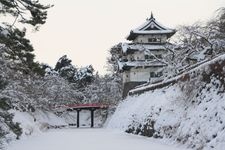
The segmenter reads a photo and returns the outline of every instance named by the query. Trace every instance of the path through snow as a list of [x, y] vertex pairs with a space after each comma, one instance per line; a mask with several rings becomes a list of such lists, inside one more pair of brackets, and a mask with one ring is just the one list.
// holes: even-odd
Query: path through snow
[[156, 142], [155, 140], [149, 138], [132, 135], [127, 134], [119, 131], [104, 129], [60, 129], [56, 130], [51, 130], [47, 132], [31, 137], [17, 141], [13, 143], [9, 146], [7, 150], [181, 150], [181, 148], [176, 148]]

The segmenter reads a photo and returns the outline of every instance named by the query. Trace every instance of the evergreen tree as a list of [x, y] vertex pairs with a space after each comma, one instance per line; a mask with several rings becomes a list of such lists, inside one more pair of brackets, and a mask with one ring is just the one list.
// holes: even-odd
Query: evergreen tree
[[122, 43], [118, 43], [120, 44], [117, 44], [112, 47], [111, 48], [109, 51], [110, 55], [107, 59], [107, 63], [108, 71], [109, 71], [114, 74], [115, 73], [119, 72], [118, 71], [119, 65], [118, 67], [118, 62], [121, 58], [122, 60], [122, 51], [121, 53], [122, 49]]
[[116, 92], [117, 94], [112, 97], [116, 99], [113, 101], [117, 101], [122, 100], [122, 75], [119, 71], [119, 63], [117, 62], [121, 61], [123, 55], [122, 54], [122, 43], [121, 43], [114, 45], [109, 51], [110, 55], [107, 59], [108, 72], [109, 70], [110, 72], [108, 76], [107, 74], [104, 78], [109, 81], [109, 84], [113, 85], [111, 86], [118, 88], [116, 89], [112, 88], [110, 91], [115, 94]]
[[44, 72], [40, 67], [39, 63], [35, 62], [34, 61], [34, 57], [36, 56], [32, 53], [34, 50], [32, 45], [31, 45], [29, 40], [25, 38], [26, 32], [25, 28], [21, 30], [15, 27], [14, 24], [19, 21], [20, 22], [25, 24], [29, 24], [33, 26], [37, 29], [39, 25], [44, 24], [47, 18], [47, 9], [51, 7], [50, 5], [46, 5], [46, 6], [39, 3], [39, 1], [33, 0], [0, 0], [0, 8], [1, 6], [0, 14], [9, 15], [13, 16], [15, 19], [14, 23], [12, 25], [8, 25], [8, 23], [3, 23], [0, 27], [0, 43], [4, 45], [4, 49], [7, 55], [7, 58], [17, 64], [16, 68], [14, 69], [20, 70], [24, 73], [30, 73], [35, 72], [42, 75], [44, 74]]
[[217, 26], [218, 24], [219, 31], [221, 34], [222, 32], [224, 36], [225, 34], [225, 7], [221, 7], [223, 8], [218, 9], [218, 15], [216, 19], [217, 24], [216, 22]]
[[58, 72], [60, 76], [66, 79], [70, 82], [74, 82], [74, 76], [77, 70], [71, 63], [73, 61], [69, 59], [68, 60], [67, 55], [65, 55], [61, 57], [56, 64], [55, 68], [54, 70]]
[[16, 69], [21, 70], [26, 73], [28, 73], [31, 71], [37, 71], [39, 67], [39, 64], [34, 62], [34, 57], [36, 56], [32, 53], [34, 50], [32, 45], [31, 45], [29, 40], [25, 38], [25, 34], [26, 32], [25, 30], [21, 31], [18, 29], [10, 28], [6, 28], [0, 27], [0, 43], [3, 43], [4, 45], [4, 50], [7, 58], [17, 64]]
[[47, 18], [47, 9], [48, 9], [53, 6], [49, 5], [43, 5], [37, 0], [0, 0], [0, 6], [1, 8], [0, 13], [3, 14], [9, 14], [15, 18], [14, 24], [17, 20], [20, 22], [32, 25], [32, 26], [36, 26], [41, 25], [45, 23]]
[[77, 83], [79, 88], [85, 87], [86, 86], [94, 81], [94, 67], [93, 69], [92, 65], [90, 65], [79, 69], [74, 75], [74, 79], [76, 83]]

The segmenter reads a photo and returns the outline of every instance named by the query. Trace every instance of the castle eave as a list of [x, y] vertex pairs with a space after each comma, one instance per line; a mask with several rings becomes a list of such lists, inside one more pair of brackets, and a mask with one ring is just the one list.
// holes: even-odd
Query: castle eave
[[164, 46], [160, 44], [153, 44], [155, 45], [151, 44], [144, 44], [128, 43], [123, 43], [122, 46], [123, 53], [129, 53], [129, 52], [131, 53], [137, 51], [146, 51], [144, 50], [152, 51], [161, 50], [165, 50], [165, 46]]
[[166, 35], [167, 37], [168, 38], [169, 38], [175, 34], [177, 32], [174, 30], [157, 30], [153, 31], [155, 30], [147, 31], [134, 31], [132, 30], [128, 36], [125, 38], [130, 41], [131, 41], [135, 40], [137, 36], [144, 35]]
[[167, 64], [163, 62], [156, 60], [154, 61], [145, 62], [147, 61], [141, 61], [125, 62], [119, 62], [119, 69], [122, 71], [130, 70], [132, 68], [143, 68], [158, 67], [162, 67], [167, 66]]

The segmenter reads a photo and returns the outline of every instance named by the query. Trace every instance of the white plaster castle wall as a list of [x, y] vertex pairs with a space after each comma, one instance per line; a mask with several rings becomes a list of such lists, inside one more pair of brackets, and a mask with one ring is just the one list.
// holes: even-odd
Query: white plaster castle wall
[[137, 38], [132, 42], [137, 43], [149, 43], [148, 39], [151, 38], [160, 38], [161, 39], [161, 43], [165, 43], [167, 39], [167, 36], [165, 35], [141, 35], [137, 36]]
[[129, 61], [133, 61], [136, 60], [134, 61], [139, 60], [145, 60], [145, 56], [143, 52], [139, 51], [138, 51], [133, 54], [127, 56], [129, 57], [127, 57]]
[[150, 78], [150, 73], [153, 72], [157, 73], [158, 72], [163, 68], [161, 67], [150, 67], [148, 68], [133, 68], [129, 71], [125, 71], [123, 74], [123, 83], [130, 82], [141, 82], [145, 81], [147, 82], [151, 80], [152, 81], [156, 79], [154, 78]]
[[138, 52], [134, 55], [136, 61], [137, 60], [145, 60], [145, 54], [144, 56], [143, 52]]
[[[127, 57], [128, 61], [134, 61], [135, 60], [136, 61], [138, 60], [141, 61], [139, 60], [144, 61], [145, 60], [145, 56], [147, 53], [146, 54], [142, 51], [138, 51], [133, 54], [128, 55]], [[162, 55], [162, 57], [165, 53], [165, 50], [153, 50], [155, 51], [151, 51], [149, 54], [149, 56], [151, 52], [153, 55]]]
[[146, 70], [148, 70], [149, 69], [142, 70], [144, 69], [135, 69], [137, 70], [132, 70], [130, 73], [130, 79], [131, 81], [140, 82], [145, 81], [149, 81], [150, 76], [150, 72]]
[[124, 72], [123, 73], [123, 83], [130, 82], [130, 72], [126, 71]]

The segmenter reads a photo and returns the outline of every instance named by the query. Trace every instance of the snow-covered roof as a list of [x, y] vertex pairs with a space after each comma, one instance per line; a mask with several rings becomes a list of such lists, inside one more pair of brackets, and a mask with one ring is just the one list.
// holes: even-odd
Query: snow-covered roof
[[154, 50], [163, 50], [166, 48], [162, 45], [156, 45], [144, 44], [128, 43], [123, 43], [122, 45], [122, 49], [123, 53], [125, 53], [129, 51], [129, 50], [133, 51], [131, 50], [140, 51], [151, 50], [149, 51]]
[[157, 60], [152, 60], [154, 61], [133, 61], [123, 62], [119, 62], [119, 70], [124, 70], [125, 68], [138, 67], [160, 67], [168, 65], [162, 62]]
[[132, 29], [130, 33], [127, 37], [127, 40], [133, 40], [139, 35], [143, 35], [154, 34], [152, 35], [159, 34], [166, 34], [168, 38], [172, 36], [176, 31], [173, 29], [168, 28], [162, 25], [157, 21], [155, 19], [153, 16], [153, 15], [152, 13], [150, 18], [146, 20], [146, 22], [137, 28], [133, 30]]

